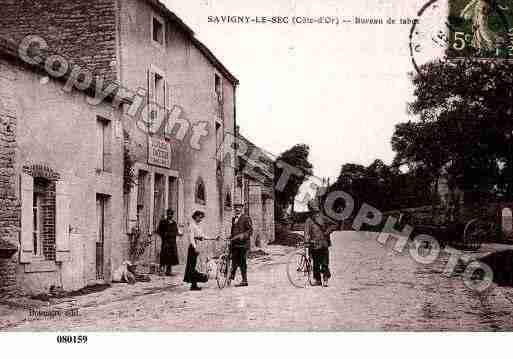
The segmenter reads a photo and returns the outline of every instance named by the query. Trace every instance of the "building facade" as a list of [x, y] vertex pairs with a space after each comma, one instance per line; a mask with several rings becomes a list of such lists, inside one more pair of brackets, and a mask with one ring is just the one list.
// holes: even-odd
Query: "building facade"
[[[231, 147], [219, 151], [224, 135], [235, 131], [235, 94], [238, 81], [204, 45], [196, 39], [193, 32], [177, 16], [156, 0], [64, 0], [17, 2], [1, 0], [0, 35], [19, 45], [30, 34], [43, 39], [49, 54], [57, 54], [93, 77], [92, 93], [62, 94], [52, 80], [42, 88], [35, 73], [13, 67], [2, 67], [6, 79], [13, 72], [24, 81], [16, 80], [10, 93], [14, 103], [9, 107], [3, 103], [4, 111], [14, 111], [17, 123], [16, 156], [5, 161], [14, 161], [13, 169], [1, 172], [10, 179], [1, 200], [10, 206], [20, 205], [20, 218], [4, 216], [1, 220], [13, 228], [20, 222], [21, 242], [5, 237], [19, 247], [18, 272], [35, 274], [17, 277], [22, 287], [31, 291], [45, 291], [53, 285], [68, 290], [80, 288], [98, 280], [110, 281], [112, 271], [126, 259], [133, 259], [152, 270], [158, 264], [161, 238], [154, 232], [167, 207], [174, 208], [181, 232], [185, 232], [193, 210], [205, 211], [204, 231], [211, 236], [228, 234], [232, 205], [225, 200], [234, 196], [235, 174], [229, 158], [236, 155]], [[39, 212], [55, 211], [55, 246], [51, 239], [43, 239], [41, 245], [29, 240], [39, 223], [26, 222], [29, 210], [23, 198], [24, 191], [43, 194], [32, 197], [34, 205], [41, 202]], [[100, 102], [92, 107], [78, 97], [96, 96], [103, 83], [105, 92], [112, 84], [111, 103]], [[187, 240], [185, 236], [178, 238], [180, 261], [185, 263]], [[21, 188], [16, 197], [11, 191], [11, 171], [21, 177], [13, 188]], [[207, 243], [203, 249], [207, 254], [217, 250], [215, 243]], [[127, 190], [127, 152], [130, 159], [131, 179]], [[21, 267], [24, 252], [36, 256]], [[57, 124], [60, 118], [82, 128]], [[104, 167], [98, 164], [98, 150], [104, 154]], [[144, 250], [136, 254], [134, 242]], [[126, 105], [120, 105], [120, 99], [131, 99]], [[78, 119], [93, 118], [90, 123]], [[66, 261], [58, 261], [65, 252]]]
[[113, 254], [118, 252], [121, 241], [121, 217], [114, 215], [123, 209], [123, 142], [120, 109], [115, 109], [107, 102], [98, 106], [89, 106], [86, 93], [74, 91], [69, 93], [63, 91], [64, 82], [50, 79], [40, 67], [29, 67], [18, 58], [16, 44], [1, 39], [0, 45], [0, 115], [4, 131], [1, 137], [2, 147], [2, 202], [7, 204], [2, 207], [2, 239], [16, 248], [16, 253], [1, 261], [2, 289], [9, 290], [15, 287], [32, 293], [49, 291], [52, 287], [76, 289], [105, 280], [111, 271]]

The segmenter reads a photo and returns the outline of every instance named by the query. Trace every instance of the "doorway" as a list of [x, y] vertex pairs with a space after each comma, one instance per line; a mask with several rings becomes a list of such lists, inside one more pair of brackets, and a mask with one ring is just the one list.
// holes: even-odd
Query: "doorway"
[[96, 194], [96, 204], [97, 226], [97, 233], [95, 246], [96, 254], [95, 265], [96, 263], [96, 280], [104, 280], [105, 276], [104, 270], [105, 262], [105, 244], [107, 236], [107, 224], [106, 220], [109, 197], [101, 194]]

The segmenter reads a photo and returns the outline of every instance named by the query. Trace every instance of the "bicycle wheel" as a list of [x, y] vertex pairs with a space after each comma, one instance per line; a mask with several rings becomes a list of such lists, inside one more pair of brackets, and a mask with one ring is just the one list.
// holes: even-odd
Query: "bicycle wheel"
[[303, 251], [297, 251], [290, 256], [287, 265], [287, 275], [289, 280], [292, 285], [298, 288], [305, 288], [311, 280], [310, 279], [311, 275], [311, 271], [309, 259], [304, 255]]
[[226, 286], [228, 281], [229, 263], [229, 258], [225, 255], [224, 255], [220, 257], [219, 262], [217, 269], [216, 277], [217, 283], [219, 288], [222, 289]]
[[488, 227], [486, 222], [482, 220], [478, 219], [474, 219], [466, 223], [463, 234], [463, 243], [465, 247], [472, 250], [478, 250], [481, 246], [481, 242], [485, 239], [490, 236], [487, 231]]

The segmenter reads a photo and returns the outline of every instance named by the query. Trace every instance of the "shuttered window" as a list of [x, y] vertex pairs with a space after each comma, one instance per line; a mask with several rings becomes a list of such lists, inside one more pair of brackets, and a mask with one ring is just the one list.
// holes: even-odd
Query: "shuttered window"
[[101, 117], [97, 117], [97, 169], [100, 171], [111, 172], [111, 124], [109, 120]]

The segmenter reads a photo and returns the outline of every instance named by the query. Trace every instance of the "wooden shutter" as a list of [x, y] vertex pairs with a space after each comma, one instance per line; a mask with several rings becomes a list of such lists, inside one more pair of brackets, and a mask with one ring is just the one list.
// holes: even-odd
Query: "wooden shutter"
[[59, 180], [56, 184], [56, 225], [55, 229], [56, 233], [56, 262], [64, 262], [69, 261], [70, 257], [69, 229], [70, 207], [70, 198], [67, 189], [67, 184]]
[[29, 263], [32, 259], [34, 250], [33, 243], [33, 231], [34, 227], [33, 218], [33, 197], [34, 179], [32, 176], [22, 173], [20, 178], [21, 196], [21, 238], [20, 259], [20, 263]]
[[185, 216], [185, 210], [184, 205], [185, 207], [184, 188], [183, 181], [180, 177], [177, 180], [177, 185], [178, 199], [177, 203], [178, 205], [177, 222], [181, 224], [185, 224], [187, 222]]
[[169, 84], [167, 80], [165, 80], [164, 83], [164, 104], [163, 104], [166, 110], [169, 110], [171, 105], [170, 91]]
[[165, 78], [164, 81], [164, 102], [163, 107], [164, 105], [165, 110], [161, 117], [161, 121], [159, 130], [161, 131], [161, 135], [165, 137], [167, 137], [167, 133], [166, 132], [168, 127], [169, 115], [171, 107], [171, 98], [170, 87], [168, 82]]
[[148, 68], [147, 73], [147, 103], [144, 109], [142, 114], [143, 124], [145, 126], [145, 130], [149, 130], [150, 129], [151, 119], [151, 110], [152, 112], [151, 104], [153, 101], [153, 97], [154, 93], [153, 86], [154, 81], [152, 78], [152, 72]]
[[103, 127], [104, 125], [103, 132], [103, 170], [106, 172], [112, 172], [112, 125], [112, 121], [108, 120], [104, 120], [106, 121], [102, 121]]
[[103, 170], [104, 168], [104, 125], [102, 120], [98, 118], [96, 122], [97, 130], [96, 132], [97, 136], [97, 169], [99, 170]]
[[149, 69], [148, 72], [148, 98], [147, 115], [146, 119], [148, 128], [150, 131], [154, 132], [154, 128], [156, 120], [156, 117], [153, 117], [156, 112], [154, 113], [157, 109], [154, 105], [156, 101], [155, 96], [155, 73]]

